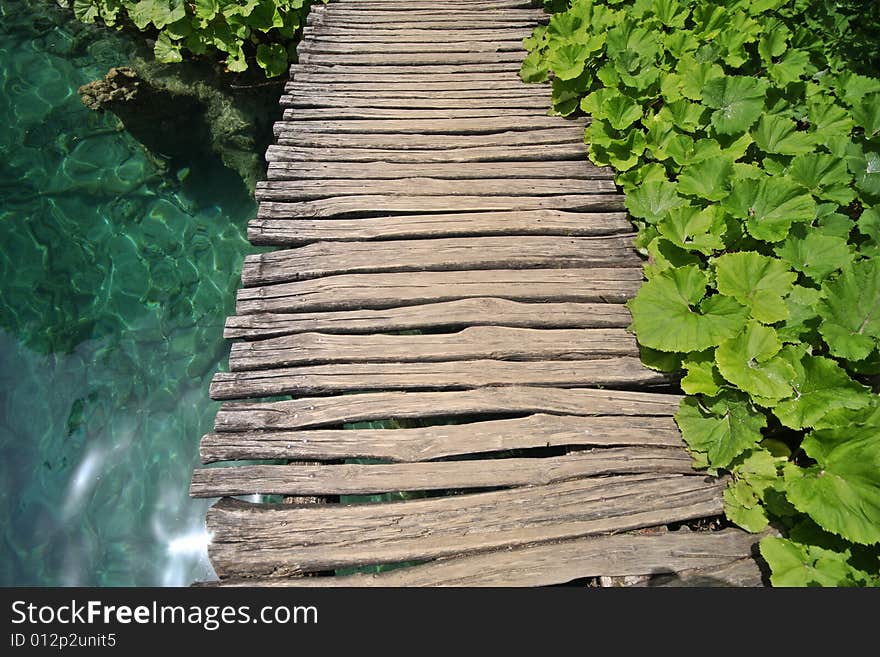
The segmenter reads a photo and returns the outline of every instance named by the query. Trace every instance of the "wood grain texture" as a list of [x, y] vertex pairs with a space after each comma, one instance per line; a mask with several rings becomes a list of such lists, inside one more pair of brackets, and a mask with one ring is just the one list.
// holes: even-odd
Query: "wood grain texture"
[[409, 150], [373, 148], [369, 149], [338, 146], [330, 148], [308, 147], [289, 145], [273, 145], [267, 151], [267, 160], [272, 161], [305, 162], [322, 161], [337, 161], [351, 163], [387, 162], [396, 163], [434, 163], [558, 161], [583, 160], [585, 154], [583, 144], [574, 142], [558, 144], [542, 144], [531, 146], [508, 146], [504, 147], [470, 146], [441, 149], [413, 149]]
[[594, 193], [536, 197], [522, 196], [439, 196], [353, 195], [296, 202], [268, 201], [260, 202], [257, 218], [327, 218], [357, 214], [464, 212], [505, 212], [546, 209], [584, 212], [607, 211], [620, 211], [625, 208], [624, 197], [619, 194]]
[[347, 505], [325, 505], [320, 508], [250, 505], [223, 500], [208, 511], [208, 525], [215, 534], [208, 551], [218, 576], [286, 576], [301, 572], [378, 563], [413, 561], [620, 531], [714, 515], [722, 512], [721, 492], [727, 481], [698, 476], [674, 475], [625, 475], [608, 477], [579, 479], [559, 483], [484, 493], [379, 504]]
[[[605, 168], [600, 168], [585, 160], [575, 161], [546, 161], [491, 163], [478, 162], [465, 164], [457, 163], [418, 163], [404, 164], [384, 162], [375, 162], [368, 165], [355, 163], [330, 161], [306, 162], [272, 161], [268, 167], [269, 180], [337, 180], [429, 178], [450, 180], [501, 179], [552, 179], [613, 180], [613, 173]], [[473, 221], [479, 217], [470, 217]]]
[[[327, 108], [329, 112], [337, 108], [366, 108], [370, 109], [381, 108], [409, 109], [413, 110], [486, 108], [504, 111], [523, 109], [534, 111], [544, 110], [547, 106], [547, 100], [539, 96], [532, 97], [517, 95], [498, 96], [485, 94], [478, 97], [474, 91], [461, 91], [442, 97], [436, 97], [424, 94], [406, 96], [399, 94], [379, 97], [363, 92], [355, 92], [320, 95], [316, 94], [286, 94], [281, 96], [279, 103], [282, 108]], [[583, 147], [580, 154], [583, 158]]]
[[394, 307], [481, 297], [494, 297], [516, 301], [545, 302], [623, 303], [634, 296], [642, 281], [641, 271], [630, 268], [606, 269], [585, 269], [480, 270], [469, 272], [416, 272], [369, 274], [345, 274], [302, 281], [239, 289], [237, 296], [237, 309], [239, 314], [270, 312], [300, 312]]
[[194, 497], [213, 497], [258, 494], [299, 495], [343, 495], [376, 494], [401, 491], [443, 490], [546, 485], [577, 478], [614, 474], [662, 473], [688, 474], [692, 472], [691, 460], [683, 450], [642, 447], [623, 447], [581, 451], [558, 457], [485, 459], [459, 461], [360, 465], [356, 464], [330, 465], [259, 465], [195, 469], [189, 493]]
[[474, 298], [453, 301], [382, 309], [363, 309], [333, 312], [231, 315], [227, 319], [224, 337], [228, 339], [260, 339], [313, 331], [329, 333], [375, 333], [427, 329], [450, 329], [471, 326], [507, 326], [529, 328], [624, 328], [630, 324], [632, 318], [625, 306], [619, 304], [555, 303], [530, 304], [496, 298]]
[[273, 362], [270, 369], [215, 373], [210, 388], [211, 397], [218, 400], [243, 399], [281, 395], [315, 395], [351, 392], [394, 390], [443, 390], [512, 385], [574, 387], [598, 386], [612, 388], [638, 387], [673, 382], [669, 377], [644, 367], [636, 357], [610, 357], [569, 361], [504, 361], [480, 359], [459, 361], [415, 362], [342, 363], [316, 366], [279, 367]]
[[677, 410], [681, 399], [679, 395], [608, 390], [545, 388], [519, 386], [515, 387], [480, 388], [472, 390], [448, 392], [381, 392], [333, 397], [307, 397], [289, 401], [254, 403], [223, 403], [215, 418], [215, 431], [248, 431], [326, 427], [348, 423], [375, 420], [485, 415], [546, 413], [585, 416], [624, 416], [623, 424], [633, 416], [672, 416]]
[[284, 110], [282, 120], [285, 123], [324, 121], [376, 119], [381, 120], [438, 120], [468, 118], [479, 118], [498, 119], [512, 116], [525, 117], [534, 115], [533, 108], [443, 108], [427, 109], [342, 106], [330, 108], [293, 108]]
[[282, 132], [277, 139], [278, 144], [302, 147], [382, 149], [413, 150], [446, 150], [450, 148], [482, 148], [498, 146], [519, 146], [531, 144], [582, 144], [582, 139], [578, 131], [564, 128], [548, 128], [532, 130], [515, 130], [488, 134], [454, 135], [444, 135], [438, 141], [438, 135], [405, 133], [399, 134], [368, 133], [364, 134], [351, 133], [347, 134], [311, 132], [293, 133]]
[[674, 585], [687, 586], [761, 586], [761, 570], [752, 555], [759, 537], [737, 529], [728, 529], [717, 532], [672, 532], [659, 535], [646, 535], [634, 533], [574, 539], [463, 556], [442, 558], [425, 564], [378, 573], [331, 577], [290, 577], [223, 580], [222, 586], [359, 587], [437, 587], [441, 586], [502, 587], [548, 586], [590, 577], [654, 575]]
[[491, 41], [465, 41], [461, 40], [447, 41], [423, 41], [407, 40], [390, 43], [386, 42], [343, 41], [336, 39], [312, 39], [301, 42], [296, 50], [300, 53], [435, 53], [444, 55], [448, 53], [503, 52], [522, 52], [522, 38], [503, 40], [499, 37]]
[[314, 220], [306, 219], [255, 219], [248, 223], [248, 239], [254, 244], [284, 246], [295, 246], [317, 242], [353, 242], [375, 240], [390, 240], [490, 236], [525, 236], [536, 235], [553, 236], [592, 237], [625, 234], [633, 229], [625, 213], [604, 212], [582, 213], [548, 210], [531, 211], [409, 215], [355, 219]]
[[281, 431], [215, 432], [206, 434], [201, 440], [200, 455], [203, 463], [228, 460], [275, 459], [334, 460], [352, 458], [384, 459], [396, 462], [426, 461], [445, 457], [547, 447], [624, 446], [684, 448], [681, 435], [671, 416], [636, 416], [632, 417], [553, 415], [539, 413], [520, 418], [392, 429], [321, 429]]
[[487, 269], [563, 268], [570, 267], [641, 267], [642, 259], [634, 252], [631, 236], [570, 237], [501, 236], [490, 237], [447, 238], [372, 242], [318, 242], [297, 248], [245, 256], [241, 277], [243, 286], [250, 286], [308, 279], [337, 274], [354, 273], [420, 271], [457, 271]]
[[[380, 65], [364, 66], [333, 64], [298, 64], [291, 64], [290, 71], [295, 80], [296, 74], [301, 71], [336, 73], [375, 74], [392, 74], [396, 72], [407, 74], [445, 74], [501, 73], [518, 80], [519, 70], [517, 63], [473, 64], [464, 64], [452, 65], [435, 63], [412, 66], [405, 69], [395, 66]], [[380, 35], [392, 41], [397, 39], [410, 38], [406, 31], [378, 29], [370, 30], [371, 34]], [[360, 38], [363, 34], [362, 30], [339, 29], [337, 37], [343, 39]], [[440, 35], [438, 30], [417, 30], [418, 36], [432, 38]], [[549, 97], [550, 89], [546, 88], [545, 94]]]
[[578, 360], [615, 356], [638, 356], [638, 348], [634, 336], [623, 329], [541, 329], [484, 326], [467, 328], [458, 332], [416, 335], [355, 335], [305, 333], [233, 344], [229, 358], [230, 370], [239, 371], [298, 365], [333, 363], [379, 363], [432, 362], [481, 359], [504, 360]]
[[289, 136], [297, 134], [312, 133], [332, 134], [341, 133], [406, 135], [404, 134], [439, 135], [480, 135], [514, 131], [561, 130], [566, 129], [573, 136], [582, 138], [584, 123], [566, 123], [554, 117], [511, 115], [502, 117], [453, 118], [423, 119], [370, 119], [364, 120], [352, 119], [303, 121], [291, 122], [282, 121], [275, 124], [276, 134]]
[[[406, 66], [428, 63], [435, 63], [438, 59], [438, 53], [368, 53], [364, 54], [354, 53], [342, 53], [336, 54], [314, 53], [305, 52], [299, 55], [299, 61], [303, 63], [326, 64], [346, 64], [365, 65], [380, 64]], [[505, 62], [520, 64], [526, 55], [525, 51], [519, 52], [459, 52], [442, 54], [442, 61], [449, 63], [498, 63]], [[442, 22], [427, 22], [420, 25], [427, 27], [443, 27], [447, 25]], [[409, 24], [400, 24], [404, 26]]]

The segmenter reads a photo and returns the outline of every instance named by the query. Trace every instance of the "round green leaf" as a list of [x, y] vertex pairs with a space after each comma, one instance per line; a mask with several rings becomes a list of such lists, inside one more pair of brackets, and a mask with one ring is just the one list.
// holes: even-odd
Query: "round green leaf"
[[784, 319], [789, 315], [782, 298], [793, 289], [793, 284], [797, 277], [783, 261], [753, 252], [740, 252], [722, 255], [715, 260], [717, 286], [720, 293], [733, 297], [751, 310], [752, 316], [762, 322], [770, 324]]

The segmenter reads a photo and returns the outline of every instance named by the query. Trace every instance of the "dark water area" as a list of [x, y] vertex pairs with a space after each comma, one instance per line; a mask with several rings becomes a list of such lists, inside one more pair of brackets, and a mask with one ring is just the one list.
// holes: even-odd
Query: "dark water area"
[[208, 382], [229, 354], [221, 333], [225, 316], [232, 312], [243, 255], [250, 250], [243, 231], [256, 206], [241, 181], [213, 157], [165, 168], [117, 124], [116, 118], [83, 108], [76, 91], [80, 85], [103, 76], [110, 66], [125, 65], [133, 47], [122, 35], [76, 24], [71, 14], [41, 0], [0, 0], [0, 533], [0, 585], [164, 586], [214, 578], [206, 553], [205, 512], [211, 501], [189, 499], [188, 486], [201, 435], [210, 429], [218, 405], [208, 399]]

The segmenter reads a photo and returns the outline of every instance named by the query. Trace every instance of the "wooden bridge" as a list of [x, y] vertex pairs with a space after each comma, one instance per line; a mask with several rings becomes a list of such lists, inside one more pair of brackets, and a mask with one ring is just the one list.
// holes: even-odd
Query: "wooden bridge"
[[[672, 382], [641, 365], [624, 303], [642, 283], [641, 261], [632, 246], [633, 231], [610, 171], [594, 167], [585, 157], [583, 121], [548, 116], [549, 88], [520, 82], [521, 42], [546, 15], [519, 0], [345, 0], [313, 8], [282, 103], [284, 113], [268, 155], [268, 181], [258, 186], [259, 216], [248, 226], [251, 242], [280, 249], [246, 258], [235, 316], [228, 319], [226, 335], [233, 340], [229, 373], [217, 373], [210, 392], [224, 403], [201, 447], [203, 461], [272, 460], [273, 464], [196, 469], [190, 490], [194, 496], [223, 497], [208, 513], [211, 559], [222, 583], [273, 585], [546, 585], [603, 576], [670, 574], [686, 581], [757, 585], [762, 578], [752, 554], [755, 537], [737, 530], [691, 530], [686, 522], [721, 515], [724, 482], [693, 471], [673, 417], [680, 399]], [[380, 564], [406, 564], [377, 574], [339, 574], [340, 570]], [[283, 504], [255, 504], [230, 498], [254, 494], [283, 495]], [[404, 492], [378, 501], [349, 497]]]

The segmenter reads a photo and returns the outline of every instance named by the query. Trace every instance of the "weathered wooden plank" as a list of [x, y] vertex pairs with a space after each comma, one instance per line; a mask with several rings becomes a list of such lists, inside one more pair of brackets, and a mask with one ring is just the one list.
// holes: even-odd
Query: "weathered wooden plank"
[[[405, 6], [398, 0], [391, 0], [387, 2], [337, 2], [337, 6], [358, 10], [381, 9], [395, 9], [403, 12], [429, 9], [433, 10], [437, 8], [437, 2], [407, 2]], [[485, 0], [480, 2], [473, 1], [469, 2], [446, 2], [445, 4], [451, 7], [460, 7], [475, 10], [495, 9], [534, 8], [530, 0], [497, 0], [491, 1]]]
[[263, 312], [301, 312], [394, 307], [480, 297], [495, 297], [517, 301], [556, 302], [622, 303], [635, 295], [642, 282], [642, 273], [636, 269], [593, 269], [484, 270], [459, 272], [416, 272], [373, 274], [347, 274], [273, 285], [239, 289], [237, 307], [239, 314]]
[[355, 464], [331, 465], [262, 465], [195, 469], [192, 476], [190, 495], [194, 497], [213, 497], [258, 494], [299, 495], [350, 495], [408, 491], [463, 489], [545, 485], [577, 478], [614, 474], [688, 474], [693, 472], [691, 459], [683, 450], [645, 447], [619, 447], [575, 452], [564, 456], [540, 458], [513, 458], [363, 465]]
[[383, 459], [398, 462], [426, 461], [445, 457], [547, 447], [624, 446], [646, 446], [685, 448], [680, 432], [671, 417], [594, 417], [536, 414], [521, 418], [395, 429], [316, 429], [300, 431], [220, 432], [206, 434], [201, 440], [200, 455], [203, 463], [251, 459], [334, 460], [353, 458]]
[[[299, 55], [299, 61], [303, 63], [324, 64], [342, 64], [371, 65], [376, 64], [406, 66], [428, 63], [435, 63], [439, 57], [437, 53], [352, 53], [327, 54], [305, 52]], [[472, 64], [510, 62], [520, 64], [526, 55], [525, 51], [519, 52], [477, 52], [471, 53], [459, 52], [442, 54], [443, 61], [450, 63], [468, 63]], [[437, 22], [433, 25], [442, 25]]]
[[282, 132], [277, 139], [278, 144], [299, 147], [317, 147], [326, 149], [339, 148], [354, 148], [387, 150], [442, 150], [468, 148], [504, 147], [530, 145], [536, 148], [543, 144], [577, 144], [583, 150], [583, 141], [579, 130], [566, 128], [549, 128], [545, 129], [500, 132], [489, 134], [455, 135], [419, 134], [370, 134], [348, 133]]
[[374, 195], [346, 196], [297, 202], [277, 202], [263, 201], [258, 208], [258, 218], [328, 218], [346, 215], [400, 213], [441, 212], [451, 213], [492, 211], [497, 212], [509, 212], [546, 209], [584, 212], [607, 211], [621, 211], [625, 209], [623, 194], [569, 194], [557, 196], [405, 196]]
[[336, 20], [340, 17], [349, 16], [368, 18], [370, 23], [375, 19], [388, 18], [392, 21], [400, 17], [441, 17], [446, 20], [454, 21], [457, 16], [468, 17], [474, 16], [491, 21], [504, 17], [547, 19], [548, 15], [538, 8], [513, 8], [509, 7], [493, 8], [488, 8], [478, 5], [472, 8], [465, 3], [455, 5], [455, 11], [446, 11], [442, 8], [435, 7], [426, 9], [411, 7], [405, 7], [393, 6], [378, 8], [335, 2], [328, 4], [317, 4], [311, 8], [311, 16], [316, 20], [325, 19]]
[[[383, 65], [379, 64], [370, 66], [358, 65], [328, 64], [309, 64], [297, 63], [290, 66], [291, 75], [295, 77], [298, 72], [361, 74], [367, 75], [400, 73], [407, 74], [433, 74], [450, 75], [484, 73], [503, 73], [514, 79], [519, 79], [519, 65], [515, 63], [502, 63], [460, 64], [455, 65], [431, 63], [411, 66], [404, 69], [398, 66]], [[370, 30], [371, 34], [382, 35], [387, 39], [407, 38], [405, 32], [382, 30]], [[344, 39], [358, 38], [363, 34], [363, 30], [339, 30], [339, 38]], [[420, 30], [420, 37], [434, 38], [437, 33], [433, 30]], [[550, 93], [549, 88], [545, 86], [546, 94]]]
[[485, 326], [465, 328], [459, 332], [421, 335], [353, 335], [306, 333], [232, 344], [229, 360], [230, 370], [238, 371], [297, 365], [332, 363], [383, 363], [428, 362], [485, 359], [504, 360], [580, 360], [611, 356], [638, 356], [638, 348], [634, 336], [623, 329], [538, 329]]
[[432, 362], [415, 362], [348, 363], [248, 371], [219, 372], [214, 376], [210, 390], [211, 398], [219, 400], [243, 399], [281, 395], [317, 395], [346, 392], [393, 390], [437, 390], [466, 389], [487, 386], [515, 385], [572, 387], [599, 386], [612, 388], [642, 386], [672, 382], [667, 376], [644, 367], [637, 357], [613, 357], [589, 360], [547, 361], [522, 361], [475, 360]]
[[272, 145], [267, 150], [266, 157], [270, 161], [310, 162], [327, 161], [355, 163], [377, 161], [395, 163], [450, 163], [481, 162], [582, 161], [586, 156], [586, 150], [583, 143], [569, 142], [570, 143], [529, 145], [459, 147], [444, 149], [422, 150], [416, 149], [406, 150], [373, 148], [375, 149], [336, 147], [325, 148], [319, 147], [305, 147], [293, 145]]
[[331, 197], [370, 195], [397, 196], [410, 196], [415, 192], [420, 196], [444, 196], [455, 195], [488, 196], [554, 196], [564, 194], [612, 194], [618, 191], [613, 179], [567, 179], [560, 177], [556, 179], [535, 178], [531, 179], [490, 178], [461, 180], [406, 177], [398, 179], [389, 178], [370, 180], [275, 180], [258, 182], [255, 193], [256, 201], [295, 201], [319, 199]]
[[460, 557], [444, 558], [425, 564], [377, 573], [330, 577], [297, 577], [223, 580], [221, 586], [360, 587], [435, 587], [439, 586], [500, 587], [550, 586], [589, 577], [656, 575], [673, 582], [664, 586], [762, 586], [760, 568], [751, 554], [758, 537], [738, 529], [728, 529], [718, 532], [679, 532], [656, 535], [624, 534], [573, 539], [552, 543], [501, 550]]
[[224, 499], [209, 510], [207, 524], [214, 537], [208, 551], [219, 577], [238, 575], [282, 577], [300, 572], [377, 563], [413, 561], [620, 531], [714, 515], [722, 511], [721, 492], [726, 483], [701, 476], [671, 475], [625, 475], [601, 478], [577, 479], [550, 485], [383, 504], [326, 505], [319, 509], [293, 506], [257, 506]]
[[671, 416], [677, 411], [681, 396], [669, 394], [608, 390], [545, 388], [522, 386], [518, 387], [488, 387], [471, 390], [447, 392], [381, 392], [331, 397], [310, 397], [287, 401], [257, 403], [229, 402], [222, 405], [215, 418], [215, 431], [240, 431], [294, 429], [331, 426], [363, 421], [410, 418], [543, 413], [587, 416], [598, 415], [623, 416]]
[[529, 304], [494, 298], [474, 298], [445, 302], [376, 310], [364, 309], [337, 312], [231, 315], [227, 319], [224, 337], [228, 339], [260, 339], [313, 331], [332, 333], [367, 333], [474, 326], [508, 326], [530, 328], [622, 328], [629, 325], [631, 317], [626, 307], [620, 304], [560, 303]]
[[[410, 82], [401, 81], [384, 83], [366, 82], [352, 82], [341, 84], [326, 83], [318, 84], [295, 81], [285, 83], [284, 92], [300, 96], [346, 95], [367, 94], [375, 98], [390, 97], [476, 97], [492, 92], [496, 97], [541, 98], [548, 102], [548, 88], [537, 85], [527, 85], [516, 79], [504, 80], [483, 80], [469, 81], [437, 79], [433, 81], [423, 82], [416, 81]], [[557, 122], [564, 122], [563, 117], [556, 117]]]
[[[342, 28], [336, 28], [331, 25], [324, 25], [319, 30], [307, 29], [302, 43], [317, 44], [342, 44], [355, 45], [344, 37], [358, 36], [357, 44], [377, 44], [391, 47], [398, 43], [453, 43], [465, 46], [496, 43], [513, 43], [522, 49], [522, 41], [532, 33], [528, 28], [469, 30], [395, 30], [391, 27], [367, 32]], [[452, 74], [461, 73], [453, 70]]]
[[457, 93], [467, 95], [458, 97], [439, 97], [423, 94], [417, 97], [381, 97], [361, 92], [354, 94], [343, 95], [297, 94], [280, 96], [280, 105], [285, 108], [362, 108], [429, 109], [458, 109], [483, 108], [501, 110], [524, 109], [546, 112], [550, 102], [544, 97], [482, 95], [478, 97], [469, 91]]
[[241, 277], [243, 285], [248, 286], [308, 279], [335, 274], [380, 272], [569, 267], [641, 267], [642, 260], [633, 249], [632, 237], [615, 235], [598, 237], [537, 237], [521, 236], [450, 238], [369, 242], [318, 242], [297, 248], [245, 256]]
[[519, 52], [523, 51], [521, 39], [505, 40], [498, 38], [492, 41], [463, 41], [459, 40], [429, 41], [398, 41], [394, 43], [361, 41], [354, 42], [335, 39], [322, 39], [314, 38], [301, 41], [297, 49], [298, 53], [357, 53], [362, 54], [373, 53], [454, 53], [497, 52]]
[[314, 121], [290, 121], [286, 119], [275, 123], [273, 128], [277, 134], [289, 137], [309, 132], [330, 133], [385, 134], [398, 135], [407, 134], [442, 135], [476, 135], [523, 130], [529, 131], [540, 130], [568, 130], [572, 138], [582, 139], [586, 122], [567, 121], [555, 116], [523, 116], [514, 114], [506, 117], [491, 117], [487, 116], [470, 118], [404, 119], [349, 119]]
[[[270, 180], [295, 180], [314, 179], [327, 180], [346, 179], [350, 180], [373, 179], [433, 178], [449, 180], [463, 179], [467, 180], [490, 179], [525, 179], [546, 178], [550, 179], [613, 180], [613, 171], [597, 167], [587, 160], [573, 161], [545, 161], [490, 163], [417, 163], [405, 164], [385, 162], [375, 162], [368, 165], [357, 163], [328, 161], [314, 162], [273, 161], [268, 164], [268, 176]], [[473, 215], [469, 220], [477, 220]]]
[[295, 122], [334, 121], [342, 119], [364, 120], [368, 119], [389, 120], [437, 120], [471, 118], [480, 118], [497, 119], [508, 116], [524, 117], [534, 115], [534, 110], [530, 108], [444, 108], [428, 109], [357, 107], [333, 107], [329, 108], [289, 108], [283, 111], [283, 123]]

